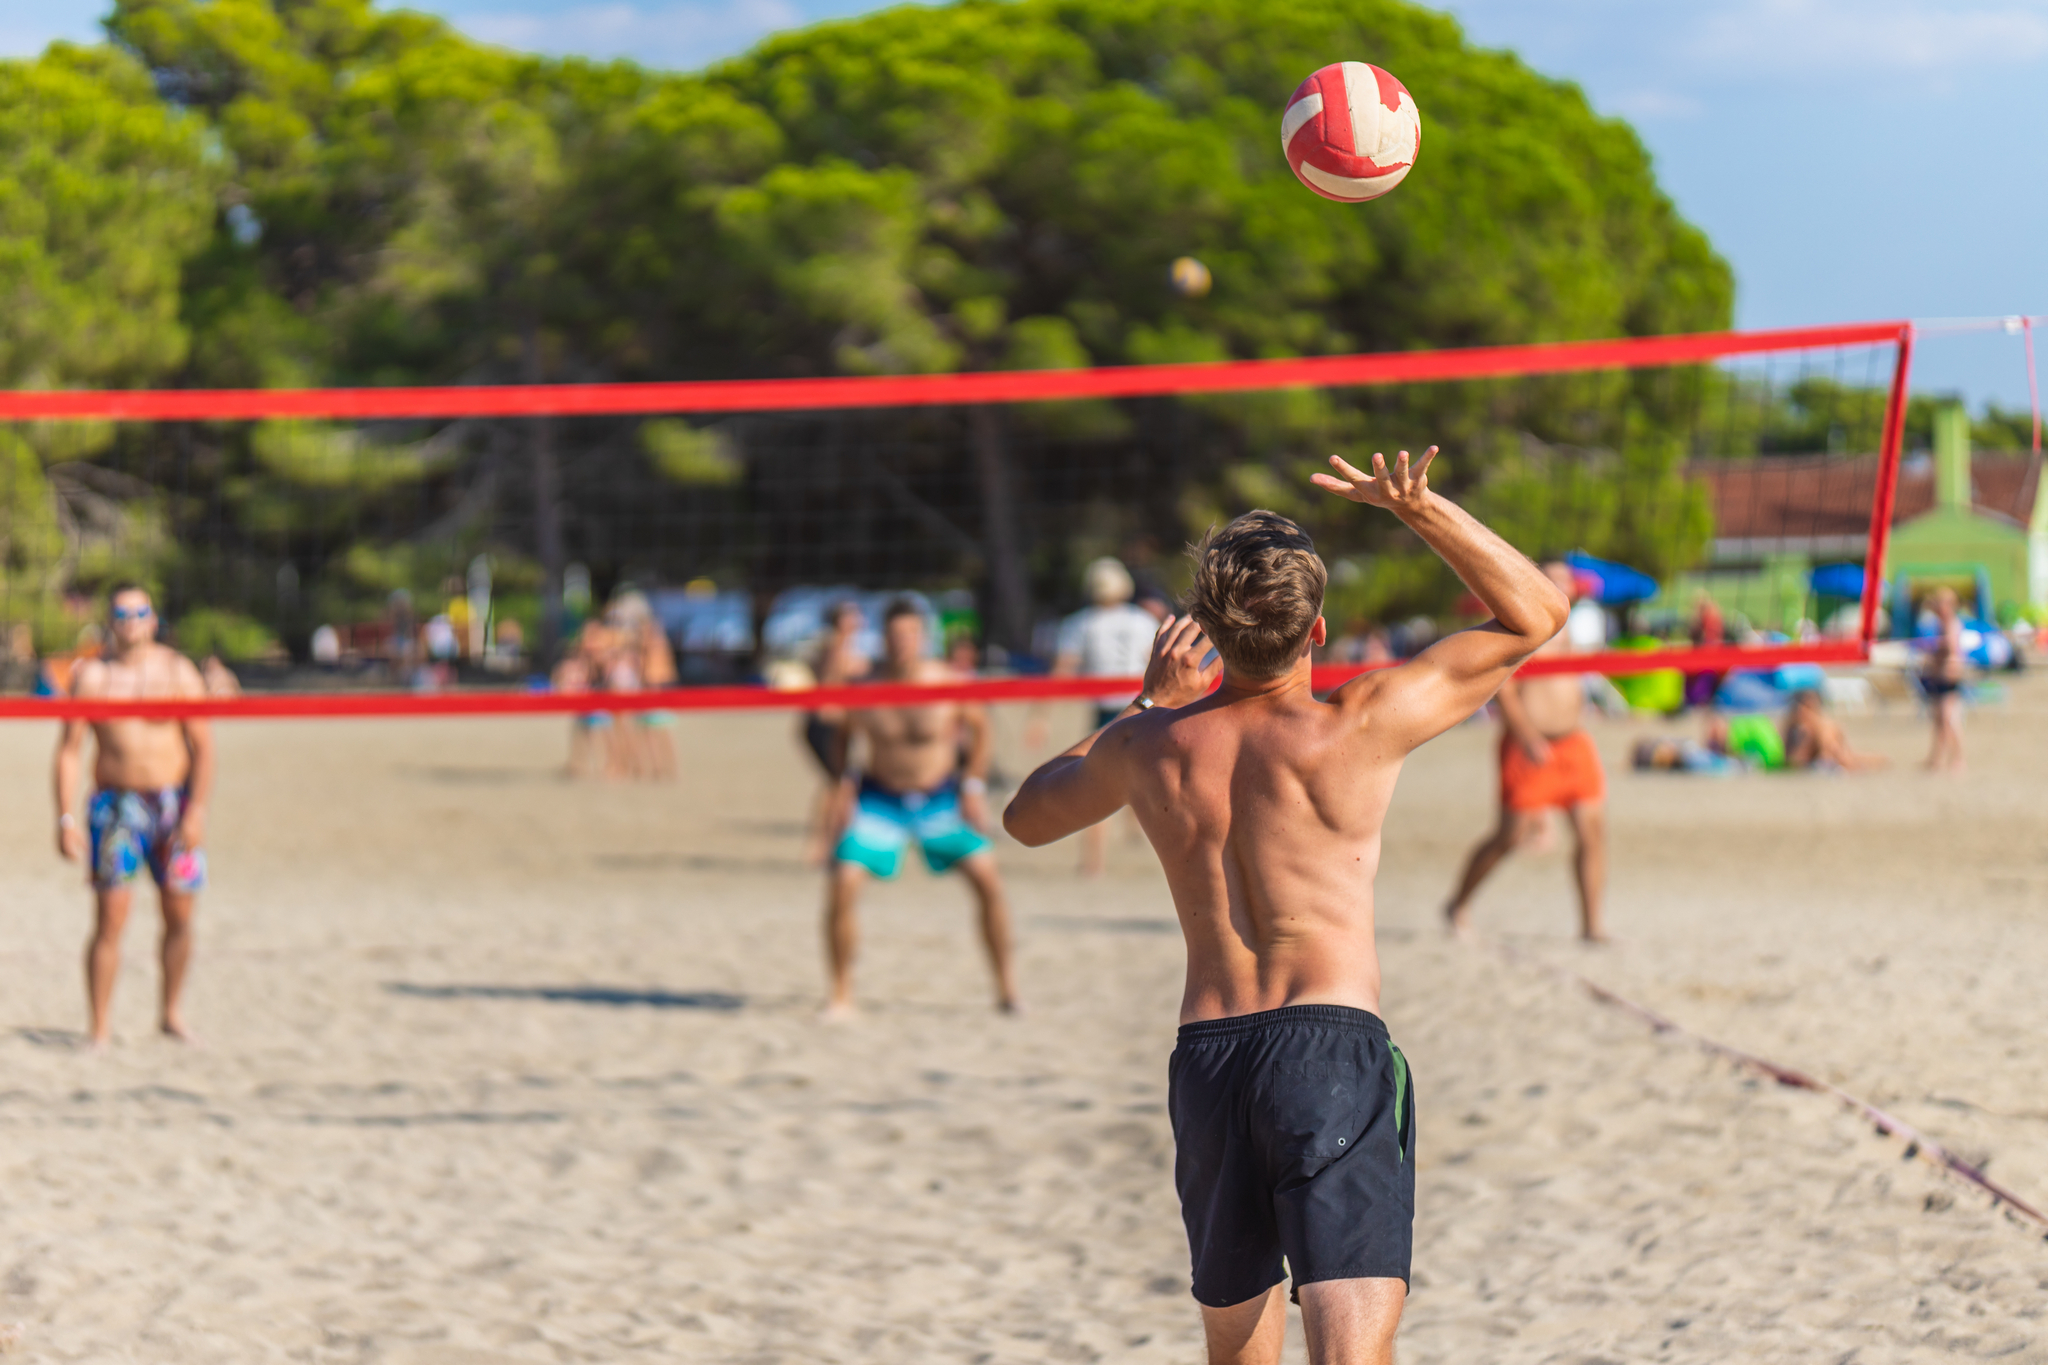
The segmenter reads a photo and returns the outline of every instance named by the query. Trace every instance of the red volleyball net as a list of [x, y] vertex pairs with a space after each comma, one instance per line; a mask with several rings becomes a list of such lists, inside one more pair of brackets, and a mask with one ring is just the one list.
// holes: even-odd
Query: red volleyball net
[[[1432, 554], [1388, 515], [1320, 495], [1306, 481], [1329, 455], [1443, 447], [1431, 481], [1535, 557], [1569, 557], [1595, 612], [1584, 651], [1531, 669], [1702, 673], [1863, 659], [1882, 621], [1879, 579], [1903, 445], [1912, 327], [1886, 323], [1520, 346], [1033, 372], [666, 383], [235, 391], [43, 391], [0, 394], [1, 608], [11, 670], [0, 716], [380, 716], [844, 705], [956, 696], [1001, 701], [1101, 695], [1112, 683], [1048, 675], [1089, 561], [1115, 555], [1161, 600], [1186, 586], [1181, 546], [1208, 525], [1255, 505], [1288, 512], [1309, 526], [1332, 569], [1322, 687], [1406, 654], [1484, 613]], [[108, 588], [125, 580], [151, 588], [172, 641], [194, 657], [219, 656], [243, 679], [243, 695], [182, 702], [93, 702], [21, 695], [34, 656], [44, 693], [98, 631]], [[949, 649], [973, 648], [984, 675], [943, 689], [815, 688], [806, 669], [829, 606], [914, 593]], [[560, 669], [623, 599], [660, 625], [679, 662], [677, 686], [605, 691], [602, 675], [566, 691]]]

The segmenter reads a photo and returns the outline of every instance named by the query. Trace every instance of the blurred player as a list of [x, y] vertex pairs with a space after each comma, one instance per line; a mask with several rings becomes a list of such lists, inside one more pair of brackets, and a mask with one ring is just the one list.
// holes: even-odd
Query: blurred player
[[[999, 1008], [1012, 1012], [1019, 1007], [1012, 962], [1011, 932], [1005, 894], [985, 830], [988, 824], [986, 785], [993, 736], [984, 707], [950, 702], [853, 710], [833, 740], [831, 768], [843, 774], [839, 797], [840, 836], [829, 875], [826, 931], [830, 977], [827, 1017], [843, 1017], [854, 1011], [852, 972], [857, 943], [856, 902], [869, 876], [891, 879], [899, 872], [905, 849], [914, 842], [933, 873], [957, 868], [971, 886], [978, 905], [982, 937], [994, 972]], [[957, 677], [949, 665], [926, 657], [926, 627], [920, 604], [900, 597], [884, 612], [882, 681], [892, 683], [944, 683]], [[865, 749], [865, 772], [849, 765], [850, 745], [857, 736]], [[969, 740], [963, 765], [961, 739]]]
[[[1323, 645], [1326, 572], [1306, 532], [1274, 512], [1252, 511], [1209, 537], [1199, 553], [1187, 620], [1162, 627], [1140, 695], [1119, 720], [1028, 777], [1004, 817], [1014, 836], [1035, 847], [1093, 825], [1128, 803], [1158, 852], [1187, 942], [1187, 975], [1169, 1087], [1176, 1179], [1212, 1365], [1278, 1365], [1285, 1327], [1283, 1254], [1302, 1308], [1311, 1360], [1326, 1365], [1390, 1362], [1411, 1264], [1416, 1138], [1407, 1065], [1378, 1016], [1380, 973], [1374, 940], [1373, 891], [1385, 816], [1406, 754], [1468, 716], [1564, 623], [1568, 602], [1528, 561], [1471, 517], [1429, 492], [1424, 475], [1434, 450], [1411, 467], [1404, 452], [1391, 472], [1377, 455], [1371, 478], [1333, 458], [1341, 479], [1317, 475], [1320, 487], [1396, 512], [1494, 612], [1494, 622], [1450, 635], [1405, 664], [1360, 676], [1320, 703], [1311, 690], [1312, 650]], [[1206, 662], [1212, 642], [1221, 659], [1222, 687], [1204, 697], [1218, 670]]]
[[[644, 593], [630, 591], [614, 601], [612, 610], [634, 662], [638, 686], [647, 690], [663, 690], [675, 687], [680, 677], [670, 639]], [[676, 719], [674, 711], [649, 708], [631, 713], [633, 775], [647, 780], [672, 781], [677, 775], [677, 757], [672, 732]]]
[[[843, 762], [842, 733], [846, 723], [846, 710], [835, 707], [807, 711], [802, 718], [800, 737], [823, 771], [823, 787], [813, 806], [805, 843], [805, 861], [815, 864], [825, 861], [833, 836], [834, 809], [843, 772], [838, 765]], [[859, 638], [866, 626], [866, 618], [857, 603], [847, 599], [830, 606], [823, 615], [824, 633], [812, 672], [817, 687], [842, 686], [866, 677], [872, 669], [871, 660], [859, 648]]]
[[1933, 726], [1932, 740], [1925, 768], [1938, 772], [1961, 772], [1965, 764], [1961, 731], [1962, 689], [1966, 674], [1966, 655], [1958, 597], [1953, 589], [1942, 585], [1931, 594], [1926, 604], [1936, 619], [1936, 633], [1927, 652], [1920, 674], [1920, 683], [1929, 705]]
[[[81, 829], [76, 811], [86, 722], [65, 721], [53, 765], [59, 852], [67, 860], [87, 859], [97, 915], [86, 958], [91, 1045], [104, 1048], [111, 1036], [110, 1002], [120, 962], [120, 942], [130, 910], [133, 881], [146, 870], [158, 888], [164, 926], [160, 947], [162, 974], [161, 1030], [169, 1037], [190, 1041], [180, 1002], [192, 950], [196, 897], [207, 879], [204, 845], [207, 812], [214, 774], [214, 748], [208, 721], [116, 719], [90, 723], [95, 742], [92, 792]], [[81, 699], [136, 700], [205, 697], [206, 687], [199, 669], [188, 658], [155, 641], [158, 624], [149, 592], [126, 583], [110, 595], [111, 648], [106, 657], [80, 663], [72, 680], [72, 695]]]
[[[602, 738], [611, 722], [610, 714], [600, 711], [574, 714], [571, 721], [571, 740], [566, 773], [571, 780], [600, 775], [603, 765]], [[550, 676], [550, 688], [558, 694], [582, 696], [591, 692], [597, 680], [583, 638], [580, 634], [558, 661]]]
[[[1575, 833], [1575, 869], [1581, 909], [1581, 937], [1590, 942], [1604, 941], [1602, 902], [1606, 875], [1605, 778], [1596, 746], [1582, 725], [1586, 687], [1578, 674], [1555, 674], [1502, 683], [1496, 698], [1504, 727], [1499, 750], [1499, 816], [1496, 828], [1473, 851], [1445, 914], [1454, 933], [1467, 932], [1469, 901], [1480, 884], [1512, 850], [1540, 840], [1552, 809], [1564, 809]], [[1574, 577], [1569, 565], [1552, 561], [1543, 571], [1568, 597], [1574, 592]], [[1539, 657], [1571, 652], [1572, 641], [1562, 631], [1537, 651]]]
[[[1084, 571], [1083, 587], [1091, 605], [1063, 622], [1052, 675], [1062, 677], [1137, 677], [1143, 673], [1161, 617], [1132, 602], [1137, 585], [1124, 565], [1112, 556], [1093, 560]], [[1105, 868], [1108, 827], [1106, 822], [1082, 833], [1080, 869], [1084, 875], [1099, 875]], [[1131, 699], [1125, 693], [1094, 697], [1094, 714], [1091, 730], [1098, 730], [1115, 719]]]

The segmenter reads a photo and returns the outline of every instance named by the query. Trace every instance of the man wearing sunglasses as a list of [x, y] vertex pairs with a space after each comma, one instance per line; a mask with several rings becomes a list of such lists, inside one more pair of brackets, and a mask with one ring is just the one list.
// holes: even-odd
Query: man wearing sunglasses
[[[68, 860], [86, 859], [96, 904], [96, 922], [85, 960], [93, 1047], [104, 1048], [111, 1036], [110, 1006], [134, 882], [145, 869], [158, 887], [163, 918], [161, 1030], [175, 1039], [191, 1040], [179, 1006], [191, 953], [196, 896], [205, 883], [205, 820], [214, 772], [214, 747], [207, 720], [151, 720], [129, 717], [89, 722], [96, 742], [92, 793], [80, 823], [77, 798], [87, 721], [65, 721], [55, 759], [58, 851]], [[110, 650], [103, 658], [81, 662], [73, 677], [72, 694], [81, 699], [135, 701], [201, 698], [206, 694], [202, 675], [192, 661], [156, 640], [158, 621], [147, 589], [122, 583], [110, 594]]]

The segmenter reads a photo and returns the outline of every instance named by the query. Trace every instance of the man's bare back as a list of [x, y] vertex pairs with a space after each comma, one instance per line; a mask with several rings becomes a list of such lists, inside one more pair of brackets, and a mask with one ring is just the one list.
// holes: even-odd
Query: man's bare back
[[1115, 729], [1102, 743], [1121, 748], [1131, 807], [1159, 855], [1184, 929], [1189, 954], [1182, 1022], [1240, 1015], [1295, 1004], [1327, 1002], [1377, 1012], [1380, 977], [1374, 942], [1373, 884], [1380, 856], [1381, 828], [1405, 751], [1342, 702], [1321, 703], [1301, 684], [1260, 693], [1227, 684], [1217, 695], [1170, 712], [1162, 707]]
[[[1477, 711], [1527, 657], [1562, 627], [1567, 601], [1526, 559], [1461, 511], [1426, 491], [1426, 459], [1414, 470], [1337, 480], [1318, 474], [1318, 484], [1393, 509], [1419, 531], [1495, 611], [1496, 621], [1448, 636], [1407, 664], [1362, 675], [1319, 702], [1311, 692], [1307, 641], [1295, 666], [1279, 677], [1243, 680], [1204, 662], [1208, 647], [1195, 621], [1171, 621], [1162, 628], [1145, 694], [1157, 707], [1120, 721], [1032, 774], [1005, 815], [1010, 831], [1027, 844], [1044, 843], [1106, 817], [1127, 800], [1158, 853], [1182, 921], [1189, 957], [1182, 1021], [1219, 1018], [1304, 1003], [1333, 1003], [1375, 1011], [1381, 979], [1374, 945], [1373, 892], [1382, 828], [1402, 763], [1415, 747]], [[1327, 628], [1318, 617], [1308, 641], [1320, 646]], [[1203, 697], [1221, 673], [1222, 687]]]

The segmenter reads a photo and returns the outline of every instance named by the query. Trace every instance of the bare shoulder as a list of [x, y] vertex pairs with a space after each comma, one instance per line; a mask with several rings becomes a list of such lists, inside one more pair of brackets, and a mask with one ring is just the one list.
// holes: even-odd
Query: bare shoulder
[[1173, 721], [1179, 712], [1154, 709], [1127, 716], [1113, 722], [1097, 736], [1090, 748], [1088, 758], [1093, 766], [1121, 769], [1128, 764], [1142, 765], [1155, 760], [1168, 751], [1172, 744]]
[[82, 660], [75, 665], [71, 681], [70, 691], [74, 697], [83, 698], [99, 697], [106, 694], [110, 678], [109, 666], [101, 659], [94, 658]]
[[199, 666], [190, 658], [167, 646], [157, 646], [161, 650], [160, 664], [168, 677], [170, 695], [178, 697], [203, 697], [206, 693], [204, 678]]
[[1417, 668], [1412, 658], [1401, 663], [1375, 669], [1352, 678], [1329, 695], [1328, 702], [1348, 718], [1362, 726], [1368, 723], [1379, 705], [1411, 679]]
[[1412, 745], [1448, 727], [1446, 704], [1453, 689], [1447, 685], [1437, 661], [1426, 654], [1357, 677], [1331, 695], [1329, 703], [1339, 711], [1339, 726], [1352, 736], [1376, 745], [1382, 741]]

